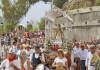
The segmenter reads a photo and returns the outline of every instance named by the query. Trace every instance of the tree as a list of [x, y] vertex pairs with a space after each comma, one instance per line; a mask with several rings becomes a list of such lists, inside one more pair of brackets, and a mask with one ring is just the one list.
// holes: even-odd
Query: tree
[[[39, 1], [41, 0], [17, 0], [14, 5], [12, 4], [10, 0], [1, 0], [2, 4], [2, 7], [1, 8], [3, 12], [3, 16], [6, 22], [9, 23], [15, 24], [15, 25], [19, 23], [26, 14], [28, 11], [30, 7], [30, 5], [33, 5]], [[50, 3], [51, 0], [43, 0], [41, 1], [48, 2], [49, 1]]]
[[33, 5], [38, 2], [41, 1], [45, 2], [45, 3], [53, 1], [51, 0], [29, 0], [29, 2], [32, 6]]
[[37, 32], [38, 30], [38, 28], [36, 27], [34, 27], [29, 31], [33, 32]]
[[33, 5], [39, 1], [41, 0], [29, 0], [29, 3]]
[[39, 26], [39, 30], [45, 30], [45, 19], [43, 18], [42, 17], [39, 23], [38, 22]]
[[11, 23], [7, 23], [5, 26], [6, 30], [8, 30], [13, 31], [15, 27], [16, 26]]
[[63, 4], [67, 1], [69, 0], [54, 0], [54, 6], [55, 4], [58, 8], [62, 8]]
[[16, 0], [18, 1], [14, 3], [16, 4], [12, 5], [13, 4], [9, 1], [11, 0], [2, 0], [2, 6], [3, 16], [5, 20], [7, 23], [11, 23], [15, 25], [19, 23], [26, 14], [28, 12], [30, 5], [28, 0]]
[[30, 31], [33, 27], [32, 24], [28, 24], [27, 27], [26, 31]]

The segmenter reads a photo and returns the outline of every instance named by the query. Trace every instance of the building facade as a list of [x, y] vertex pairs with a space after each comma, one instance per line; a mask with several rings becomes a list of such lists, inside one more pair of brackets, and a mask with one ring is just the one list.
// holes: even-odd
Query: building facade
[[74, 22], [72, 26], [73, 33], [74, 39], [77, 39], [75, 40], [80, 41], [81, 40], [86, 42], [94, 40], [100, 39], [100, 30], [99, 32], [100, 28], [100, 6], [92, 6], [94, 7], [89, 7], [77, 9], [71, 10], [66, 10], [66, 11], [70, 16], [73, 20]]

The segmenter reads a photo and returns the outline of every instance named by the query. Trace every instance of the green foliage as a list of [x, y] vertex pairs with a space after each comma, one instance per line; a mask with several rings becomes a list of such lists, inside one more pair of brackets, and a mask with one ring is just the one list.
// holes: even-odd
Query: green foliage
[[47, 2], [51, 2], [53, 0], [29, 0], [29, 2], [32, 6], [33, 5], [38, 2], [41, 1], [45, 2], [46, 5]]
[[61, 50], [62, 48], [64, 51], [65, 47], [63, 43], [61, 46]]
[[11, 23], [6, 23], [5, 28], [8, 32], [9, 29], [9, 31], [13, 31], [14, 30], [16, 25], [14, 25]]
[[70, 6], [72, 7], [69, 9], [73, 10], [71, 9], [76, 9], [80, 8], [80, 6], [76, 4], [77, 5]]
[[32, 24], [28, 24], [27, 27], [26, 31], [30, 31], [33, 27]]
[[3, 31], [3, 27], [1, 25], [0, 27], [0, 37], [2, 35]]
[[49, 50], [52, 48], [52, 44], [51, 43], [49, 39], [46, 45], [46, 49]]
[[4, 18], [7, 23], [11, 23], [15, 25], [19, 23], [26, 14], [28, 12], [30, 5], [29, 6], [29, 1], [27, 0], [19, 0], [16, 2], [15, 3], [13, 6], [11, 2], [9, 1], [11, 0], [2, 0], [1, 3], [2, 1], [2, 6], [3, 16]]
[[100, 0], [97, 0], [95, 4], [97, 6], [99, 6], [100, 4]]
[[30, 32], [37, 32], [38, 30], [38, 28], [36, 27], [32, 27], [34, 28], [30, 29]]
[[67, 1], [69, 0], [54, 0], [54, 6], [55, 4], [58, 8], [62, 8], [63, 4]]
[[42, 17], [39, 23], [38, 22], [39, 26], [39, 30], [45, 30], [45, 19], [43, 18]]
[[33, 5], [39, 1], [41, 0], [29, 0], [29, 3]]
[[72, 45], [74, 45], [70, 42], [67, 42], [67, 46], [68, 52], [71, 52], [73, 49]]
[[[3, 16], [5, 20], [5, 22], [10, 23], [17, 25], [22, 19], [26, 14], [28, 11], [30, 7], [30, 5], [33, 5], [39, 1], [41, 0], [16, 0], [18, 1], [13, 4], [15, 5], [12, 4], [10, 0], [1, 0], [2, 4], [2, 8], [1, 6], [3, 12]], [[45, 2], [52, 1], [50, 0], [42, 0]]]

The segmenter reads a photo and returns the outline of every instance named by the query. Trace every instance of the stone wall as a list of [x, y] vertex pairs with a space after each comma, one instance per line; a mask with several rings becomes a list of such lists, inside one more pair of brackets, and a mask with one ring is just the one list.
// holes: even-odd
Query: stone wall
[[89, 41], [94, 40], [100, 38], [100, 30], [99, 32], [100, 28], [100, 6], [93, 6], [95, 7], [90, 7], [78, 9], [72, 10], [68, 10], [67, 13], [69, 13], [74, 22], [72, 26], [72, 30], [74, 34], [73, 33], [73, 38], [74, 38], [78, 41], [82, 40], [83, 41]]

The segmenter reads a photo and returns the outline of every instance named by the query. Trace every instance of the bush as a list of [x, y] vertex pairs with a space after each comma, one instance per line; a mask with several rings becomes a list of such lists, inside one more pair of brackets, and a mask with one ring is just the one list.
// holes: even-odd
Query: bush
[[11, 31], [15, 30], [15, 26], [17, 26], [11, 23], [7, 23], [5, 26], [5, 28], [7, 31]]
[[54, 6], [55, 4], [58, 8], [62, 8], [63, 4], [67, 1], [69, 0], [54, 0]]
[[80, 6], [76, 4], [76, 5], [71, 6], [70, 10], [76, 9], [80, 8]]
[[95, 4], [97, 6], [99, 6], [100, 4], [100, 0], [97, 0]]

